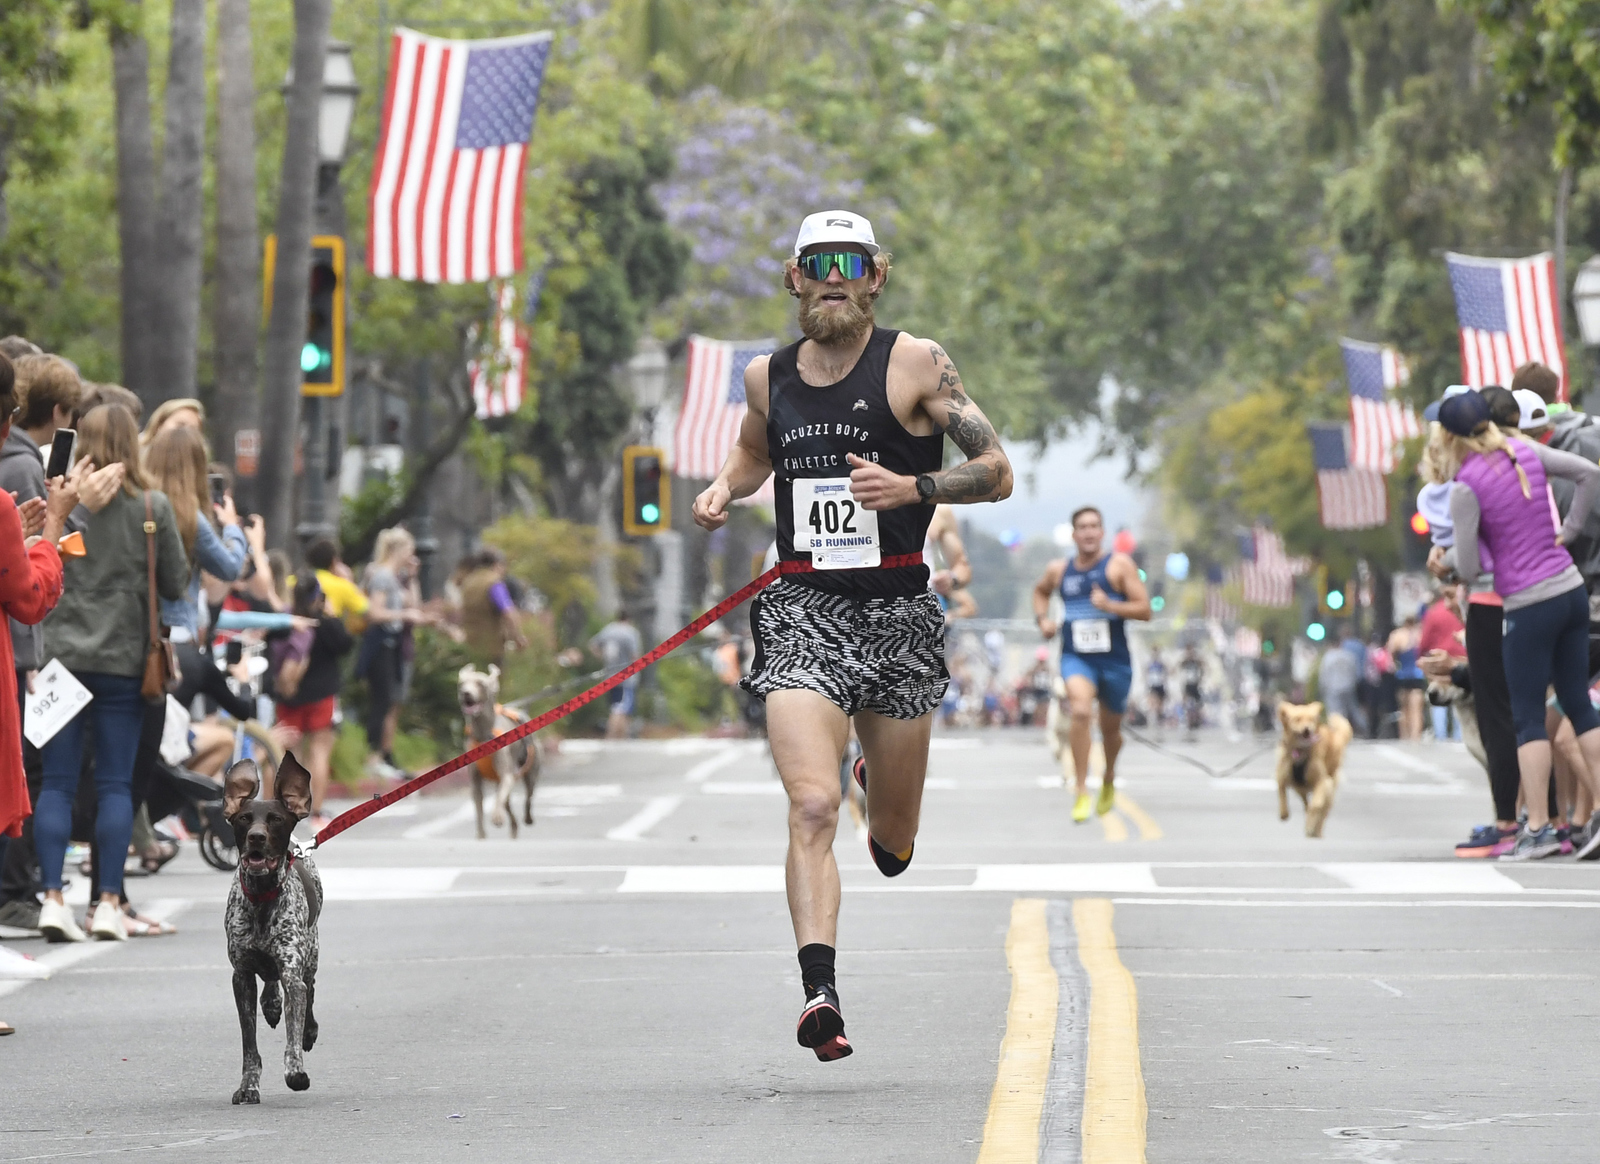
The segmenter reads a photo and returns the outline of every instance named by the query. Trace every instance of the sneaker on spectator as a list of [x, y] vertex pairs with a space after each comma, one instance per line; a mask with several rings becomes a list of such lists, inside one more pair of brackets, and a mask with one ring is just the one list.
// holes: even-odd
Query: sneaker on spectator
[[1494, 824], [1476, 827], [1466, 840], [1455, 845], [1455, 855], [1459, 858], [1485, 858], [1493, 855], [1495, 848], [1505, 842], [1514, 843], [1518, 830], [1514, 828], [1503, 829]]
[[42, 980], [51, 977], [51, 971], [48, 967], [37, 962], [33, 958], [0, 944], [0, 979]]
[[38, 902], [30, 899], [17, 899], [0, 904], [0, 925], [20, 930], [27, 930], [37, 933], [39, 929], [40, 906]]
[[1596, 827], [1592, 821], [1589, 830], [1589, 835], [1584, 844], [1577, 849], [1575, 860], [1582, 861], [1593, 861], [1600, 858], [1600, 827]]
[[47, 940], [51, 942], [82, 942], [87, 940], [87, 935], [74, 919], [71, 910], [64, 903], [48, 900], [41, 906], [40, 928]]
[[1515, 861], [1525, 861], [1543, 859], [1554, 855], [1560, 851], [1561, 844], [1555, 828], [1548, 824], [1537, 831], [1525, 828], [1519, 834], [1511, 850], [1500, 856], [1500, 860]]

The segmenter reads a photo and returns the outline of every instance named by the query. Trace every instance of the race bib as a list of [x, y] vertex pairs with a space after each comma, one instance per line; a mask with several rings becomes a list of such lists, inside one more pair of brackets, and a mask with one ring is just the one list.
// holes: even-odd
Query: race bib
[[1071, 632], [1074, 652], [1080, 654], [1108, 653], [1111, 649], [1110, 621], [1106, 619], [1081, 619], [1072, 621]]
[[850, 493], [850, 478], [803, 478], [793, 480], [794, 531], [793, 550], [811, 553], [813, 566], [820, 571], [877, 567], [882, 561], [877, 513], [863, 508]]
[[27, 695], [24, 710], [24, 736], [37, 748], [41, 748], [75, 717], [94, 697], [57, 659], [53, 659], [35, 675], [33, 692]]

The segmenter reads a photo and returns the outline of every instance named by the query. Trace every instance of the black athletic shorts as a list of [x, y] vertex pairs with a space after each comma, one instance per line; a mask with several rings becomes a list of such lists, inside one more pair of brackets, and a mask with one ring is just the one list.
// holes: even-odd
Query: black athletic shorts
[[751, 622], [755, 653], [750, 674], [740, 681], [745, 690], [763, 699], [772, 691], [802, 689], [819, 693], [850, 715], [866, 709], [894, 719], [913, 720], [939, 707], [949, 680], [944, 658], [944, 616], [931, 592], [902, 597], [857, 599], [828, 595], [782, 577], [751, 601]]

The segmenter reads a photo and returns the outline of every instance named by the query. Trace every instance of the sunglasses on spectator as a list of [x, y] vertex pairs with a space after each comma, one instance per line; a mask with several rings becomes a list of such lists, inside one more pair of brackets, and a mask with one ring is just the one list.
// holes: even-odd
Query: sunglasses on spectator
[[867, 258], [858, 252], [809, 253], [798, 260], [798, 264], [803, 274], [809, 279], [820, 282], [826, 280], [832, 270], [837, 269], [845, 280], [860, 279], [866, 272]]

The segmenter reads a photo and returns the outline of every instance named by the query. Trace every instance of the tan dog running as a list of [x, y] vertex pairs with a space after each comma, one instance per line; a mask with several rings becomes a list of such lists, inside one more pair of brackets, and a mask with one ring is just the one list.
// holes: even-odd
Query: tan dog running
[[1278, 715], [1282, 730], [1277, 759], [1276, 777], [1280, 820], [1287, 820], [1290, 814], [1287, 793], [1292, 784], [1306, 806], [1306, 837], [1321, 838], [1324, 823], [1332, 805], [1344, 754], [1353, 734], [1349, 721], [1341, 715], [1331, 713], [1322, 724], [1323, 703], [1317, 702], [1306, 705], [1279, 704]]
[[[492, 821], [496, 829], [508, 822], [511, 836], [514, 840], [518, 834], [517, 814], [511, 806], [511, 795], [519, 780], [525, 789], [523, 820], [528, 827], [534, 824], [532, 805], [536, 785], [542, 769], [543, 743], [536, 736], [518, 741], [478, 761], [471, 768], [471, 786], [475, 809], [477, 839], [485, 839], [483, 796], [486, 783], [494, 788]], [[471, 747], [505, 733], [527, 719], [522, 714], [497, 704], [500, 670], [492, 664], [485, 673], [469, 665], [458, 672], [458, 699], [463, 715], [466, 743]]]

